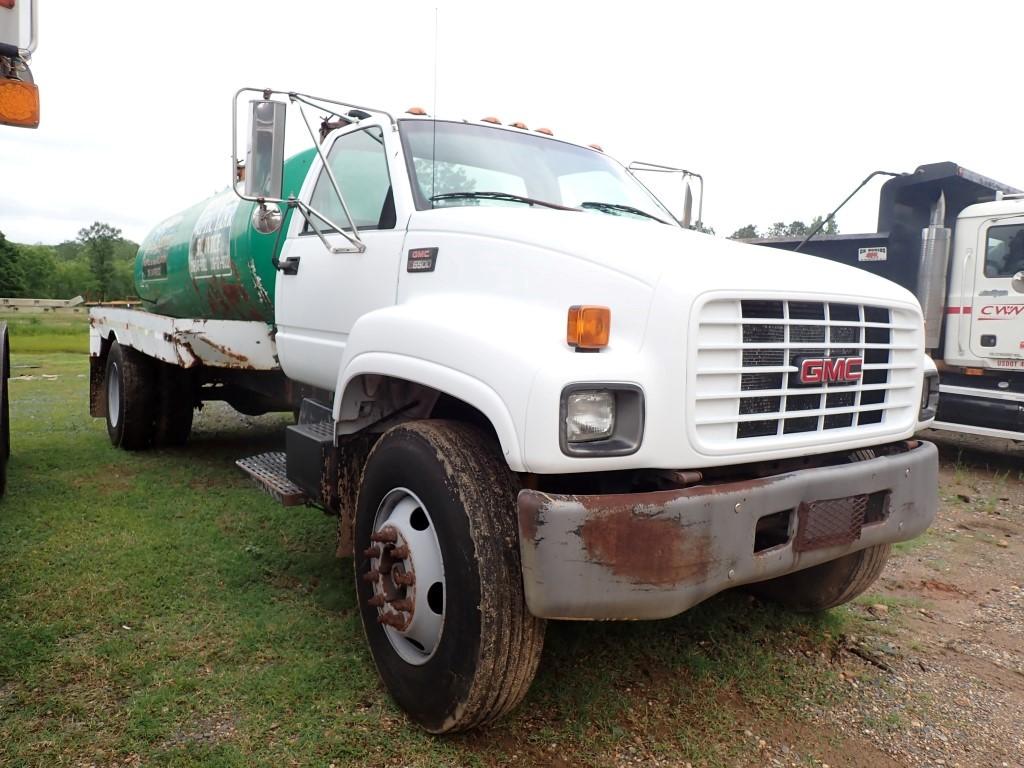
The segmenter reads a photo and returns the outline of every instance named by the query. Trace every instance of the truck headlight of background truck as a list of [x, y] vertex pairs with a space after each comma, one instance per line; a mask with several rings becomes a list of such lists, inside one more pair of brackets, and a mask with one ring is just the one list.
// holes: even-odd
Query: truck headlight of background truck
[[567, 386], [562, 392], [560, 414], [560, 441], [562, 452], [571, 456], [623, 456], [635, 453], [641, 445], [644, 426], [644, 399], [642, 390], [637, 385], [606, 383], [580, 383]]

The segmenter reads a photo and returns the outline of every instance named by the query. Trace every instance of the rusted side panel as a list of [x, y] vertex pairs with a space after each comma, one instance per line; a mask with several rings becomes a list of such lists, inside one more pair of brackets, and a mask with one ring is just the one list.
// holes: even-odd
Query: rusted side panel
[[269, 371], [280, 370], [272, 328], [262, 321], [179, 319], [143, 311], [98, 307], [90, 310], [90, 355], [100, 356], [101, 343], [113, 336], [122, 344], [137, 350], [146, 355], [182, 368], [202, 366], [243, 371]]

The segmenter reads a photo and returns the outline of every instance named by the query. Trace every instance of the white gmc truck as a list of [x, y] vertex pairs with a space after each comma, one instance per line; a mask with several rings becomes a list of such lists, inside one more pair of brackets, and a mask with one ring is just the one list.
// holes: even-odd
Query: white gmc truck
[[[699, 234], [678, 221], [629, 170], [596, 148], [495, 120], [443, 122], [417, 112], [401, 116], [290, 92], [242, 89], [251, 94], [247, 154], [229, 191], [160, 224], [141, 247], [136, 271], [144, 310], [96, 309], [91, 315], [92, 414], [105, 417], [113, 444], [130, 449], [185, 442], [195, 407], [205, 400], [225, 400], [243, 411], [296, 410], [283, 450], [238, 462], [281, 502], [317, 506], [339, 516], [339, 553], [352, 556], [365, 633], [384, 684], [411, 719], [435, 734], [471, 728], [510, 711], [526, 694], [541, 655], [546, 619], [654, 619], [672, 616], [723, 590], [746, 585], [797, 610], [821, 611], [854, 598], [881, 573], [892, 545], [924, 532], [937, 508], [937, 449], [912, 437], [937, 406], [918, 301], [905, 289], [866, 272], [796, 253], [767, 258], [763, 249]], [[284, 162], [284, 120], [290, 102], [313, 133], [307, 107], [332, 111], [308, 152]]]

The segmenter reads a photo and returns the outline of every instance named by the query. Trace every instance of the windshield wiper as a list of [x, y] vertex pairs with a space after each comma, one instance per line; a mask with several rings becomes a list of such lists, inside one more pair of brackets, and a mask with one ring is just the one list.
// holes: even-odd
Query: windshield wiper
[[584, 209], [595, 209], [603, 211], [617, 212], [621, 212], [643, 216], [665, 224], [669, 223], [660, 218], [640, 209], [627, 205], [596, 201], [581, 202], [580, 207]]
[[578, 211], [582, 209], [565, 206], [559, 204], [509, 193], [481, 191], [455, 192], [438, 194], [431, 197], [430, 201], [466, 199], [484, 199], [514, 201], [530, 205], [537, 205], [560, 210]]

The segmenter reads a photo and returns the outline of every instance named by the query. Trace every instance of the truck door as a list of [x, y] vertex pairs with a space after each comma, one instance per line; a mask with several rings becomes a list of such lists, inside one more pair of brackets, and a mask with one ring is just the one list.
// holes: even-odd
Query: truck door
[[1008, 363], [1006, 367], [1024, 367], [1024, 215], [989, 220], [982, 225], [979, 232], [978, 253], [972, 311], [970, 349], [978, 358], [996, 358], [1022, 361]]
[[[388, 163], [398, 163], [397, 136], [388, 124], [365, 120], [336, 137], [324, 150], [366, 250], [362, 253], [330, 253], [301, 215], [293, 215], [289, 236], [280, 256], [282, 265], [289, 264], [289, 269], [277, 272], [275, 310], [278, 331], [276, 340], [282, 367], [291, 378], [333, 391], [348, 336], [357, 320], [367, 313], [395, 303], [398, 270], [406, 218], [398, 219], [392, 182], [402, 170]], [[349, 225], [322, 163], [315, 162], [301, 194], [312, 207], [343, 228]], [[317, 223], [333, 246], [346, 245], [348, 241], [327, 223]]]

